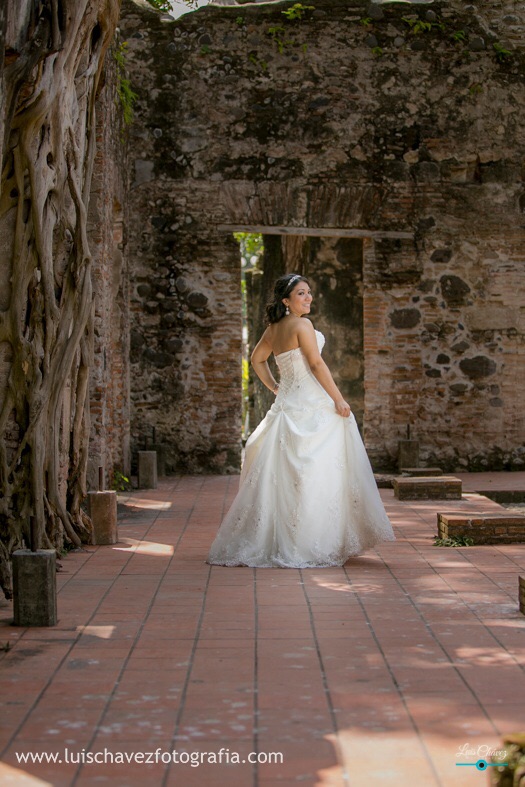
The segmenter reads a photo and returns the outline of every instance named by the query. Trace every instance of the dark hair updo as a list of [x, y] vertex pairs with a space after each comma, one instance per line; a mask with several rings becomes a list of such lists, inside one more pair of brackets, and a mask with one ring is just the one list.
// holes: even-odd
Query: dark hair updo
[[286, 308], [282, 301], [287, 298], [300, 281], [304, 281], [309, 285], [308, 279], [298, 274], [290, 273], [282, 276], [276, 280], [274, 287], [273, 299], [266, 307], [266, 315], [267, 319], [270, 324], [279, 322], [286, 315]]

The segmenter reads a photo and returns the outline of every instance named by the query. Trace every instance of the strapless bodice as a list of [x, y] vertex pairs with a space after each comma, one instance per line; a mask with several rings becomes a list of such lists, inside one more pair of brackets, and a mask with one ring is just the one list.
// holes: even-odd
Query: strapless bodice
[[[274, 357], [279, 365], [279, 360], [292, 353], [302, 353], [301, 347], [297, 347], [279, 354], [274, 354]], [[321, 353], [325, 343], [325, 338], [323, 334], [318, 330], [314, 329], [319, 350]]]
[[[298, 347], [274, 356], [279, 370], [280, 379], [279, 381], [280, 387], [278, 396], [279, 400], [285, 395], [294, 387], [300, 384], [304, 379], [309, 377], [314, 379], [308, 362], [301, 348]], [[319, 331], [315, 330], [316, 339], [320, 353], [325, 345], [325, 336]]]

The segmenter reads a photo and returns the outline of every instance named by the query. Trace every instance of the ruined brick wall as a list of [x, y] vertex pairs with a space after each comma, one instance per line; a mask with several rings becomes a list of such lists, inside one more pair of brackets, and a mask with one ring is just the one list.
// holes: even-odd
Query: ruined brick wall
[[116, 96], [117, 72], [113, 48], [106, 57], [105, 82], [97, 100], [97, 149], [93, 171], [93, 180], [88, 220], [90, 248], [93, 258], [94, 318], [94, 343], [90, 377], [90, 410], [91, 422], [88, 473], [88, 483], [91, 489], [98, 489], [98, 468], [103, 467], [105, 487], [112, 485], [115, 470], [129, 477], [131, 466], [129, 414], [129, 281], [125, 251], [125, 233], [127, 222], [125, 163], [126, 131], [122, 124], [121, 109]]
[[[522, 84], [524, 13], [520, 3], [433, 3], [431, 7], [321, 0], [303, 19], [287, 20], [282, 5], [203, 9], [171, 23], [127, 0], [121, 25], [122, 36], [128, 40], [133, 87], [140, 94], [131, 145], [130, 258], [132, 269], [132, 374], [133, 430], [137, 439], [143, 425], [156, 426], [169, 446], [172, 468], [224, 470], [238, 462], [240, 402], [240, 308], [238, 253], [228, 227], [326, 228], [364, 235], [362, 268], [364, 438], [376, 467], [395, 466], [398, 442], [409, 423], [422, 444], [422, 459], [447, 468], [523, 467], [525, 424], [519, 393], [525, 382], [524, 231], [523, 149], [525, 96]], [[347, 275], [334, 269], [330, 292], [339, 309], [344, 309]], [[344, 353], [347, 348], [343, 326], [329, 338]]]

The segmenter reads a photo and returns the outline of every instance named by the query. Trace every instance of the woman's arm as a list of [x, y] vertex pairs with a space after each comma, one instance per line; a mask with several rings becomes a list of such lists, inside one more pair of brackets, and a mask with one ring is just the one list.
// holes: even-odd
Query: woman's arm
[[251, 354], [251, 360], [252, 366], [255, 372], [264, 385], [276, 395], [279, 386], [270, 369], [267, 360], [272, 351], [272, 347], [268, 340], [267, 331], [265, 332]]
[[317, 341], [313, 327], [310, 321], [306, 319], [302, 319], [298, 329], [298, 336], [299, 344], [307, 360], [313, 374], [324, 389], [333, 400], [335, 405], [336, 412], [343, 417], [349, 417], [351, 410], [335, 383], [327, 365], [322, 358], [318, 348]]

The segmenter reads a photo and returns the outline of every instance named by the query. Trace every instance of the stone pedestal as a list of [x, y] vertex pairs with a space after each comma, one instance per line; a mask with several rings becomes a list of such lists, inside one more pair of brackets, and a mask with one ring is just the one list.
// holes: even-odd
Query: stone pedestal
[[150, 450], [156, 452], [157, 456], [157, 476], [161, 477], [166, 475], [166, 445], [158, 443], [154, 443], [154, 444], [150, 446]]
[[117, 493], [114, 491], [105, 491], [101, 492], [88, 492], [88, 498], [89, 514], [93, 523], [93, 534], [92, 543], [95, 545], [107, 545], [117, 543], [118, 539], [117, 508]]
[[460, 479], [452, 476], [439, 476], [437, 477], [401, 477], [394, 480], [393, 485], [395, 497], [400, 500], [430, 500], [434, 499], [445, 500], [452, 500], [461, 499], [462, 495], [462, 483]]
[[465, 511], [454, 513], [438, 513], [437, 517], [438, 525], [438, 537], [443, 538], [451, 538], [468, 537], [475, 544], [496, 544], [525, 543], [525, 516], [516, 514], [503, 513], [499, 515], [493, 512], [481, 512], [471, 513]]
[[34, 552], [24, 549], [15, 551], [12, 556], [13, 576], [14, 624], [23, 627], [36, 626], [40, 627], [57, 625], [56, 570], [56, 555], [55, 550], [38, 550]]
[[157, 488], [157, 455], [156, 451], [138, 451], [138, 487], [141, 489], [153, 489]]
[[521, 613], [525, 614], [525, 575], [523, 576], [519, 576], [519, 608]]
[[398, 466], [399, 472], [405, 468], [417, 468], [419, 464], [419, 440], [407, 439], [398, 441]]

